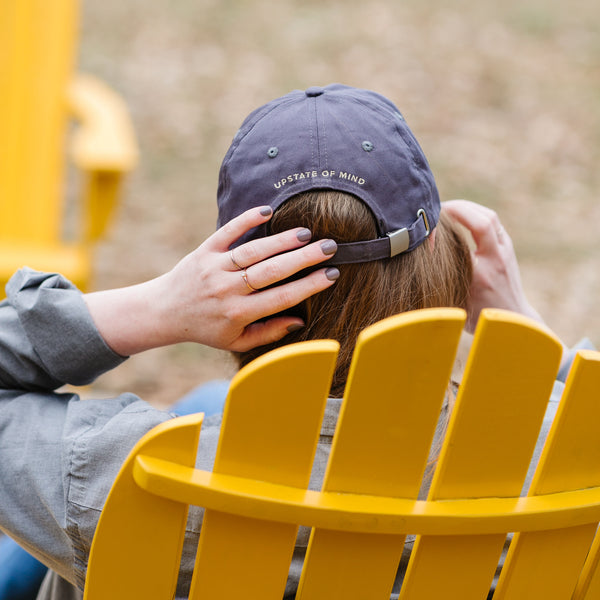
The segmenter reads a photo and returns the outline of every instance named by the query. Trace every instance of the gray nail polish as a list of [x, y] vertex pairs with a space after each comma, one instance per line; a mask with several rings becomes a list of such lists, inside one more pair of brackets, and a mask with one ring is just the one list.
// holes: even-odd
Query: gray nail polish
[[305, 228], [299, 231], [298, 230], [297, 237], [298, 241], [302, 242], [306, 242], [310, 240], [312, 236], [312, 234], [310, 230]]
[[267, 206], [264, 206], [266, 207], [261, 208], [260, 213], [263, 216], [267, 216], [271, 215], [272, 211], [271, 207]]
[[337, 249], [337, 245], [335, 241], [333, 240], [326, 240], [321, 243], [321, 248], [324, 254], [327, 255], [331, 255], [335, 253]]
[[325, 274], [327, 278], [331, 281], [336, 281], [339, 277], [340, 273], [338, 269], [334, 267], [333, 267], [326, 269]]

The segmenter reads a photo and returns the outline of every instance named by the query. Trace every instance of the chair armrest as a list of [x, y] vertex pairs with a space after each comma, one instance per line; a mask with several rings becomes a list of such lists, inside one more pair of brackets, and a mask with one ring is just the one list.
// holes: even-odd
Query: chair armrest
[[128, 172], [136, 166], [138, 159], [138, 148], [132, 124], [126, 107], [122, 99], [103, 82], [92, 76], [79, 74], [74, 77], [67, 90], [67, 101], [69, 110], [80, 124], [73, 135], [71, 152], [75, 165], [86, 172], [101, 171], [111, 171]]
[[132, 124], [126, 107], [122, 99], [103, 82], [92, 76], [79, 74], [74, 77], [67, 89], [67, 100], [69, 111], [79, 123], [73, 135], [71, 151], [73, 161], [77, 167], [87, 174], [84, 192], [84, 215], [83, 236], [85, 241], [97, 241], [105, 231], [116, 205], [121, 185], [122, 175], [135, 167], [138, 161], [138, 148]]

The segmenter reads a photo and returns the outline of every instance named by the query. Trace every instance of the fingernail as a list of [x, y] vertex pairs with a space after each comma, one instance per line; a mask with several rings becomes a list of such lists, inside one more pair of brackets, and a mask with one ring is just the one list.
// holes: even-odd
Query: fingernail
[[265, 206], [260, 209], [260, 214], [263, 216], [267, 216], [271, 215], [272, 211], [271, 207], [269, 206]]
[[340, 273], [338, 269], [334, 267], [333, 267], [326, 269], [325, 274], [328, 280], [333, 281], [337, 280], [339, 277]]
[[297, 236], [299, 242], [308, 242], [312, 236], [312, 233], [310, 229], [302, 229], [296, 234], [296, 238]]
[[297, 331], [303, 328], [304, 326], [303, 324], [295, 323], [293, 324], [292, 324], [287, 327], [287, 331], [290, 333]]
[[333, 240], [326, 240], [321, 243], [321, 248], [324, 254], [327, 255], [331, 255], [335, 253], [337, 249], [337, 245], [335, 241]]

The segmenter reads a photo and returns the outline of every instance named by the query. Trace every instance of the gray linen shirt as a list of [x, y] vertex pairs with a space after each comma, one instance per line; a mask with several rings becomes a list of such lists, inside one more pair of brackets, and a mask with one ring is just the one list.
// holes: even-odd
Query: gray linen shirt
[[[148, 431], [174, 415], [156, 409], [132, 394], [123, 394], [113, 399], [81, 400], [76, 394], [56, 392], [63, 384], [84, 385], [125, 361], [108, 347], [96, 329], [80, 292], [59, 275], [40, 273], [25, 269], [15, 274], [6, 287], [7, 298], [0, 306], [0, 528], [51, 569], [37, 600], [81, 598], [89, 551], [99, 516], [113, 481], [122, 463], [136, 442]], [[340, 400], [330, 399], [327, 406], [310, 485], [314, 490], [320, 487], [340, 406]], [[202, 518], [202, 509], [190, 510], [178, 596], [186, 597]], [[209, 471], [213, 465], [221, 421], [220, 414], [206, 419], [203, 425], [196, 466]], [[301, 528], [285, 595], [294, 596], [309, 531]], [[544, 439], [562, 391], [562, 383], [558, 381], [550, 403], [540, 442]], [[558, 377], [563, 381], [575, 351]], [[578, 347], [592, 347], [586, 340]], [[405, 560], [412, 544], [408, 541]], [[536, 449], [535, 464], [542, 443]]]

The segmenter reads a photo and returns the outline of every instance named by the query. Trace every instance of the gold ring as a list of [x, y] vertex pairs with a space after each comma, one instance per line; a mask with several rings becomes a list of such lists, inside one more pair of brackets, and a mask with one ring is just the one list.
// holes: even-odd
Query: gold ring
[[259, 290], [255, 288], [249, 283], [247, 274], [246, 269], [241, 269], [243, 270], [242, 277], [246, 285], [252, 292], [256, 292], [259, 291]]
[[233, 252], [234, 252], [233, 248], [229, 253], [230, 259], [232, 263], [237, 269], [238, 270], [244, 270], [244, 268], [238, 264], [235, 260]]

